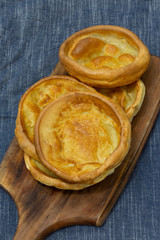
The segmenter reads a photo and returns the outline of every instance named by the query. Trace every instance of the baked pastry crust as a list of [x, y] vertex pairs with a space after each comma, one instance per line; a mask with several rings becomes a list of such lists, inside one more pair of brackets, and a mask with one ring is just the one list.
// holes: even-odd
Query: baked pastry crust
[[109, 170], [105, 172], [101, 175], [98, 178], [94, 179], [87, 184], [85, 183], [68, 183], [63, 181], [59, 178], [53, 173], [51, 172], [46, 168], [39, 162], [33, 159], [26, 154], [24, 152], [24, 158], [25, 164], [27, 168], [35, 179], [41, 183], [46, 185], [55, 187], [59, 189], [70, 190], [80, 190], [88, 187], [100, 182], [106, 178], [106, 177], [114, 172], [114, 169]]
[[17, 114], [15, 133], [17, 139], [20, 146], [23, 150], [25, 152], [35, 160], [39, 161], [39, 158], [37, 156], [34, 144], [34, 129], [35, 123], [39, 114], [49, 103], [53, 101], [58, 97], [65, 94], [70, 92], [83, 91], [95, 91], [94, 89], [76, 80], [72, 77], [64, 75], [54, 75], [56, 76], [47, 77], [37, 82], [28, 89], [23, 95], [20, 101], [18, 109], [18, 116]]
[[83, 82], [89, 85], [97, 87], [106, 87], [110, 88], [117, 87], [129, 84], [139, 79], [146, 70], [148, 66], [150, 58], [149, 52], [147, 48], [137, 36], [132, 32], [127, 29], [121, 27], [109, 25], [98, 25], [100, 26], [95, 26], [84, 29], [72, 35], [64, 41], [60, 48], [59, 55], [60, 60], [62, 64], [66, 70], [70, 75], [74, 76]]
[[97, 88], [96, 90], [100, 93], [110, 98], [119, 104], [126, 113], [130, 121], [132, 121], [133, 117], [137, 114], [140, 109], [144, 99], [145, 93], [145, 87], [144, 83], [140, 80], [137, 81], [128, 85], [111, 89], [109, 88]]
[[44, 166], [64, 181], [72, 183], [84, 182], [86, 183], [98, 177], [104, 172], [114, 168], [120, 164], [126, 155], [130, 146], [131, 134], [131, 128], [130, 123], [126, 115], [119, 105], [110, 99], [98, 93], [89, 92], [87, 93], [78, 92], [76, 93], [71, 93], [59, 98], [47, 106], [40, 114], [36, 122], [35, 129], [35, 144], [38, 157]]

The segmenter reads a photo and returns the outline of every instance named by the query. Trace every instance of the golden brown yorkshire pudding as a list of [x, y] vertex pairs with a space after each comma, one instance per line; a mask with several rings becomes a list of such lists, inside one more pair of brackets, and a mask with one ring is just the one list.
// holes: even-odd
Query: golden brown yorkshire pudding
[[114, 171], [114, 169], [109, 170], [103, 173], [97, 178], [92, 180], [89, 184], [81, 183], [68, 183], [63, 181], [50, 171], [41, 163], [28, 156], [27, 154], [24, 154], [24, 158], [25, 164], [28, 170], [29, 170], [33, 177], [35, 179], [41, 183], [46, 185], [55, 187], [59, 189], [70, 190], [80, 190], [95, 184], [101, 181], [109, 175], [113, 173]]
[[72, 183], [84, 182], [88, 183], [92, 180], [98, 177], [103, 173], [114, 168], [119, 165], [127, 154], [130, 144], [131, 137], [130, 134], [130, 123], [126, 115], [119, 105], [110, 99], [100, 94], [91, 92], [81, 93], [71, 93], [59, 98], [47, 106], [40, 114], [36, 122], [35, 129], [35, 144], [38, 157], [44, 166], [64, 181]]
[[106, 25], [100, 25], [98, 26], [90, 27], [77, 32], [64, 41], [60, 48], [59, 55], [60, 60], [62, 64], [66, 70], [69, 74], [74, 76], [83, 82], [89, 85], [97, 87], [106, 87], [110, 88], [117, 87], [129, 84], [139, 79], [146, 70], [148, 66], [150, 58], [149, 52], [147, 48], [137, 36], [132, 32], [124, 28], [116, 26]]
[[25, 152], [34, 159], [39, 160], [36, 153], [34, 143], [34, 129], [35, 123], [39, 114], [49, 103], [53, 101], [58, 97], [65, 94], [70, 92], [85, 91], [95, 91], [94, 89], [79, 82], [72, 77], [66, 76], [55, 75], [55, 76], [45, 78], [37, 82], [33, 85], [25, 92], [20, 101], [19, 105], [17, 118], [16, 123], [15, 135], [16, 135], [18, 142], [20, 146], [23, 150]]
[[137, 81], [128, 85], [111, 89], [109, 88], [96, 88], [97, 91], [106, 96], [110, 98], [119, 104], [126, 113], [130, 121], [132, 121], [133, 117], [137, 114], [141, 107], [145, 94], [145, 87], [144, 83], [140, 80]]

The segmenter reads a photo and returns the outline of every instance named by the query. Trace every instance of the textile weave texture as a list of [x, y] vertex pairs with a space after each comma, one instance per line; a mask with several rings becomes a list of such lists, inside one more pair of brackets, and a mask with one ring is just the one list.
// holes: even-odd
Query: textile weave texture
[[[94, 25], [105, 24], [117, 25], [125, 27], [136, 33], [149, 49], [150, 53], [160, 57], [160, 0], [154, 0], [81, 0], [1, 0], [0, 3], [0, 102], [0, 161], [1, 161], [14, 135], [15, 122], [20, 98], [27, 88], [40, 79], [50, 75], [56, 64], [59, 61], [58, 56], [59, 47], [65, 39], [78, 30]], [[58, 230], [50, 235], [46, 239], [50, 240], [54, 239], [61, 240], [101, 240], [105, 239], [110, 240], [158, 240], [160, 235], [160, 160], [160, 117], [158, 117], [131, 177], [123, 192], [119, 198], [110, 214], [102, 227], [86, 226], [73, 226]], [[18, 221], [18, 215], [16, 207], [10, 196], [2, 189], [0, 189], [0, 240], [12, 240], [15, 233]]]

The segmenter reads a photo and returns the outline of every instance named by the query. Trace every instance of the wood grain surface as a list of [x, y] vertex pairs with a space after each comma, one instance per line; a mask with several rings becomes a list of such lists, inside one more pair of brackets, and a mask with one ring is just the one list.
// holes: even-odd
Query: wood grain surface
[[[146, 95], [141, 109], [137, 116], [133, 119], [132, 126], [132, 141], [130, 151], [123, 162], [115, 171], [115, 172], [100, 183], [80, 191], [67, 191], [59, 190], [53, 187], [48, 187], [41, 184], [34, 180], [30, 173], [26, 168], [23, 159], [23, 152], [19, 147], [16, 138], [13, 139], [6, 153], [0, 166], [0, 186], [6, 190], [12, 197], [16, 204], [19, 215], [19, 220], [17, 230], [14, 239], [17, 240], [33, 240], [44, 239], [45, 236], [54, 231], [65, 226], [79, 224], [95, 225], [98, 226], [102, 225], [103, 223], [129, 179], [153, 125], [159, 111], [160, 101], [160, 58], [152, 56], [149, 68], [142, 78], [146, 87]], [[66, 74], [60, 63], [58, 63], [52, 74]]]

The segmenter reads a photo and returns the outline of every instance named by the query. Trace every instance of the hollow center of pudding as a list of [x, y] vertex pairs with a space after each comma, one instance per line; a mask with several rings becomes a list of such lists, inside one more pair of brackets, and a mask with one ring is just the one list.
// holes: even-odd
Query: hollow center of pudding
[[86, 172], [91, 171], [103, 164], [110, 155], [117, 147], [119, 143], [120, 139], [120, 135], [121, 129], [116, 120], [100, 107], [92, 103], [75, 103], [77, 102], [65, 106], [55, 110], [50, 108], [46, 111], [41, 121], [39, 128], [39, 139], [41, 148], [43, 155], [48, 162], [55, 167], [62, 170], [64, 172], [70, 172], [70, 174], [74, 174], [76, 172]]
[[105, 34], [102, 35], [97, 33], [98, 34], [94, 34], [86, 35], [77, 40], [76, 45], [75, 43], [74, 47], [69, 50], [69, 57], [73, 59], [77, 62], [87, 67], [95, 70], [98, 69], [107, 69], [112, 70], [131, 64], [135, 59], [138, 55], [138, 49], [135, 45], [131, 45], [124, 37], [119, 37], [115, 35]]

